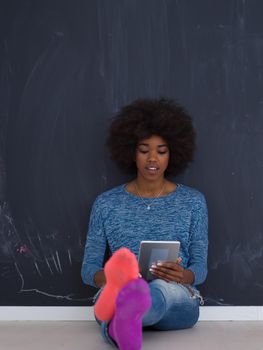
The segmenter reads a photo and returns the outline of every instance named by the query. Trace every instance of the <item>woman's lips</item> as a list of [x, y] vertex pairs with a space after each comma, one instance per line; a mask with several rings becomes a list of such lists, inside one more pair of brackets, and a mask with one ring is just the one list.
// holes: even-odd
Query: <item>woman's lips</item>
[[145, 168], [149, 174], [153, 175], [157, 173], [159, 169], [159, 167], [155, 166], [148, 166]]

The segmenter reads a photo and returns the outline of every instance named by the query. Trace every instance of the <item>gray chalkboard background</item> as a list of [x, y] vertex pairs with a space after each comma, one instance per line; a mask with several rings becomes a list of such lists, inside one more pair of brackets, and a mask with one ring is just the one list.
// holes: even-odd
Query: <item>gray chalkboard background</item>
[[139, 97], [172, 97], [186, 106], [192, 115], [198, 134], [198, 149], [194, 162], [184, 175], [174, 180], [196, 187], [205, 194], [208, 202], [210, 226], [209, 275], [201, 290], [208, 305], [263, 305], [263, 40], [262, 1], [215, 0], [113, 0], [81, 1], [49, 0], [10, 0], [1, 2], [0, 17], [0, 305], [90, 305], [95, 289], [84, 286], [79, 278], [90, 208], [97, 194], [128, 179], [117, 170], [110, 160], [104, 145], [109, 120], [120, 107]]

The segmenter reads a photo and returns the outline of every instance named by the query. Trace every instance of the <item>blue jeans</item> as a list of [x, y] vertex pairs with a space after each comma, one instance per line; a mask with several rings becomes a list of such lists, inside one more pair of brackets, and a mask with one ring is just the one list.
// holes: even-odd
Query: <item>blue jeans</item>
[[[168, 283], [160, 279], [156, 279], [149, 283], [150, 292], [152, 300], [152, 306], [144, 316], [142, 321], [143, 327], [151, 327], [152, 329], [163, 330], [178, 330], [193, 327], [198, 320], [199, 316], [199, 304], [203, 304], [203, 300], [198, 290], [192, 286], [180, 284], [176, 282], [172, 282]], [[110, 337], [108, 333], [108, 323], [97, 321], [101, 326], [102, 334], [105, 340], [106, 340], [113, 345], [116, 346], [115, 342]], [[96, 301], [101, 291], [101, 289], [94, 298], [94, 302]]]

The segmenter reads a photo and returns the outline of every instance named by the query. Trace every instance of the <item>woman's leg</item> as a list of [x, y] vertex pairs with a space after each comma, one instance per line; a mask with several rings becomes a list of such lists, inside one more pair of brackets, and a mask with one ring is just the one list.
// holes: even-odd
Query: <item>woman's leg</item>
[[115, 340], [120, 350], [137, 350], [141, 349], [142, 343], [142, 317], [147, 312], [151, 305], [151, 299], [147, 282], [142, 279], [137, 279], [130, 282], [120, 291], [116, 300], [115, 314], [109, 325], [109, 334], [111, 338]]
[[[105, 341], [109, 343], [117, 348], [117, 345], [115, 341], [110, 337], [109, 332], [109, 322], [105, 321], [100, 321], [96, 316], [95, 312], [94, 311], [94, 316], [96, 321], [99, 325], [101, 330], [101, 334]], [[103, 288], [101, 288], [95, 295], [93, 299], [93, 301], [94, 305], [95, 305], [99, 297], [103, 290]]]
[[189, 328], [194, 326], [198, 319], [199, 315], [199, 305], [201, 297], [199, 292], [195, 289], [193, 287], [187, 286], [173, 282], [168, 283], [160, 279], [156, 279], [149, 284], [152, 301], [152, 306], [143, 318], [143, 326], [150, 326], [160, 330], [171, 330]]
[[[112, 320], [108, 322], [101, 321], [95, 316], [96, 321], [100, 325], [103, 338], [112, 345], [122, 350], [137, 350], [141, 349], [142, 343], [142, 317], [147, 312], [151, 305], [151, 299], [147, 282], [142, 279], [137, 279], [130, 282], [122, 288], [117, 297], [115, 308], [115, 313]], [[102, 291], [101, 289], [94, 298], [95, 303]]]
[[[197, 321], [199, 316], [199, 304], [202, 299], [199, 292], [194, 288], [175, 283], [168, 283], [162, 280], [157, 279], [149, 284], [150, 293], [152, 301], [152, 305], [148, 311], [142, 319], [142, 326], [151, 326], [156, 329], [161, 330], [178, 330], [193, 327]], [[102, 335], [107, 341], [113, 345], [115, 345], [114, 336], [112, 338], [110, 330], [111, 326], [108, 322], [101, 322], [97, 320], [101, 326]], [[123, 305], [123, 309], [119, 309], [119, 314], [121, 314], [130, 303], [131, 297], [129, 296]]]
[[113, 254], [111, 258], [107, 262], [104, 267], [104, 271], [106, 279], [106, 283], [94, 307], [95, 314], [98, 319], [102, 321], [107, 321], [111, 320], [114, 314], [115, 306], [115, 302], [119, 292], [125, 284], [126, 284], [130, 281], [138, 278], [139, 270], [138, 263], [135, 255], [130, 251], [126, 248], [121, 248]]
[[117, 345], [122, 350], [138, 350], [141, 348], [142, 336], [142, 318], [149, 308], [151, 304], [151, 300], [148, 283], [138, 277], [139, 270], [137, 261], [135, 255], [125, 248], [121, 248], [120, 250], [116, 251], [107, 263], [105, 267], [106, 282], [105, 286], [96, 297], [94, 309], [96, 321], [101, 325], [101, 329], [104, 339], [113, 345]]

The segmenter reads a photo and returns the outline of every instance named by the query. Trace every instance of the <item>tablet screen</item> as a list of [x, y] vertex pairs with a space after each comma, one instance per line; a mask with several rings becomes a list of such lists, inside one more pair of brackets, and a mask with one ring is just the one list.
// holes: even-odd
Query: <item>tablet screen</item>
[[166, 261], [164, 260], [168, 260], [169, 250], [167, 249], [157, 248], [153, 248], [151, 251], [151, 253], [149, 261], [149, 268], [152, 264], [153, 263], [157, 263], [157, 261], [161, 260]]

